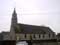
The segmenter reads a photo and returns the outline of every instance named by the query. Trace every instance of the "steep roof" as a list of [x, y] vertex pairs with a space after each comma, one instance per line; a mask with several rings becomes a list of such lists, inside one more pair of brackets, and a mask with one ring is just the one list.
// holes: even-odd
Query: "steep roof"
[[32, 25], [24, 24], [20, 24], [22, 23], [16, 25], [19, 26], [17, 28], [18, 32], [16, 33], [37, 33], [44, 34], [49, 33], [53, 33], [53, 32], [49, 27], [41, 26]]

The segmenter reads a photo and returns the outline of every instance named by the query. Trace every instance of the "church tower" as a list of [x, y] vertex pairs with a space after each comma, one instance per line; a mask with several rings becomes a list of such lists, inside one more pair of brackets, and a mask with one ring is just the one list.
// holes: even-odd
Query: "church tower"
[[12, 15], [11, 23], [10, 34], [10, 40], [15, 40], [15, 28], [17, 24], [17, 12], [16, 14], [15, 7]]
[[15, 10], [15, 7], [12, 15], [12, 19], [11, 24], [12, 26], [16, 26], [17, 22], [17, 14]]

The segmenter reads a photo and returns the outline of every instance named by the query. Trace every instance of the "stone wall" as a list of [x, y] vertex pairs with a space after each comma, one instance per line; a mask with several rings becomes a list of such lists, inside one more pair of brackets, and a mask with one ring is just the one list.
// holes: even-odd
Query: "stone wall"
[[16, 40], [45, 40], [52, 39], [56, 39], [56, 36], [52, 34], [16, 34]]
[[[58, 45], [58, 44], [57, 40], [39, 40], [41, 41], [35, 40], [37, 41], [33, 41], [32, 44], [33, 45]], [[59, 42], [59, 44], [60, 44], [60, 43]]]
[[48, 42], [45, 42], [41, 43], [34, 43], [31, 45], [59, 45], [55, 42], [51, 42], [47, 43]]

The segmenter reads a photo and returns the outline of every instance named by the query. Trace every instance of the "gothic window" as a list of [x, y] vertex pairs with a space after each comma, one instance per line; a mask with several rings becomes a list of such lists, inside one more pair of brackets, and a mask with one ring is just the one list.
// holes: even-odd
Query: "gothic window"
[[40, 34], [39, 37], [40, 39]]
[[49, 33], [49, 37], [50, 39], [50, 35]]
[[25, 33], [25, 37], [26, 39], [26, 35]]
[[43, 33], [43, 37], [44, 39], [44, 35]]

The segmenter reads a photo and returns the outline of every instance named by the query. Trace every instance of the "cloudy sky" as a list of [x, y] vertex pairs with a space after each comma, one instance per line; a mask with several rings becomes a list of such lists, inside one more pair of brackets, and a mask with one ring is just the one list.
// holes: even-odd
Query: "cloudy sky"
[[10, 30], [11, 20], [12, 14], [15, 7], [16, 9], [16, 10], [18, 18], [18, 23], [22, 23], [26, 24], [37, 25], [49, 26], [53, 31], [57, 33], [60, 32], [60, 0], [0, 0], [0, 32], [3, 31], [9, 31]]

